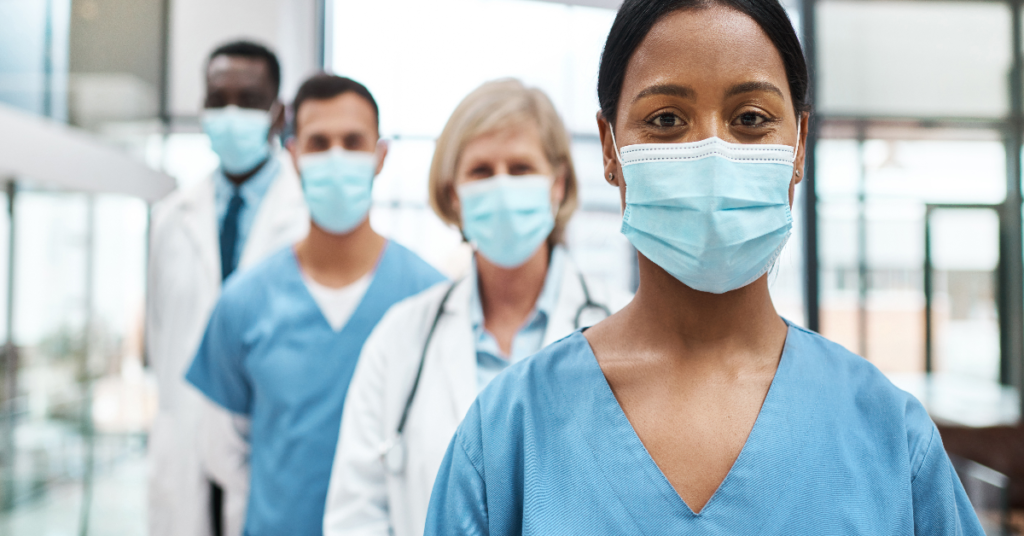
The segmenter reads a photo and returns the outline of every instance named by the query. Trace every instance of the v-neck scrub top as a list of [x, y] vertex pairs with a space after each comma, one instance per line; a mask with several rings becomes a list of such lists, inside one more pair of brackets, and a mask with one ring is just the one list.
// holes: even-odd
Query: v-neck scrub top
[[980, 535], [984, 534], [943, 447], [938, 432], [919, 401], [893, 386], [872, 364], [818, 335], [790, 325], [781, 361], [753, 429], [732, 469], [700, 513], [696, 515], [683, 501], [645, 449], [614, 396], [585, 337], [579, 331], [505, 371], [478, 398], [452, 440], [433, 489], [425, 534], [429, 536], [464, 535], [742, 535]]
[[250, 492], [245, 528], [246, 535], [320, 535], [329, 480], [338, 437], [343, 406], [350, 381], [365, 339], [391, 305], [443, 280], [443, 276], [409, 250], [393, 242], [387, 243], [363, 298], [341, 331], [333, 330], [305, 285], [293, 249], [288, 247], [228, 281], [186, 378], [209, 398], [231, 412], [251, 417]]

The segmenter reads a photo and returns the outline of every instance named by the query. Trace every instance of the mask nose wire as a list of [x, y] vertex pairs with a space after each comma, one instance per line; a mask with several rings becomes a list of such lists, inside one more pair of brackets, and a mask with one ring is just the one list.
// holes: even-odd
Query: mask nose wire
[[[802, 122], [798, 117], [796, 139], [793, 150], [793, 154], [791, 162], [795, 163], [798, 155], [799, 147], [801, 136], [801, 132]], [[609, 122], [609, 131], [613, 142], [613, 146], [618, 163], [622, 166], [623, 164], [614, 133], [614, 127]]]

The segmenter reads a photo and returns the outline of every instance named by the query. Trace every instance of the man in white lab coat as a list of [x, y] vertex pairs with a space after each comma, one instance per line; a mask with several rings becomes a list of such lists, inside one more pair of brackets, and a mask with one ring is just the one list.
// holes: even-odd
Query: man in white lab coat
[[[218, 48], [209, 57], [206, 74], [206, 96], [201, 121], [221, 164], [211, 177], [191, 189], [177, 192], [152, 209], [147, 320], [147, 356], [159, 383], [160, 408], [150, 438], [149, 527], [152, 536], [215, 536], [240, 534], [248, 491], [247, 473], [231, 471], [233, 457], [244, 457], [246, 446], [237, 432], [244, 432], [244, 423], [234, 423], [227, 413], [214, 407], [183, 379], [226, 278], [307, 234], [309, 218], [299, 181], [276, 140], [284, 123], [284, 108], [279, 98], [280, 66], [274, 54], [261, 45], [237, 41]], [[223, 457], [212, 465], [199, 454], [212, 449], [199, 443], [215, 437]], [[239, 438], [234, 444], [223, 442], [233, 437]]]

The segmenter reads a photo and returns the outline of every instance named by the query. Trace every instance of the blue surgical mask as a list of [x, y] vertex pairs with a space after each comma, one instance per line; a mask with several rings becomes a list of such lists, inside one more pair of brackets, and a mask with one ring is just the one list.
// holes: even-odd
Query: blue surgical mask
[[333, 234], [346, 234], [363, 222], [367, 216], [372, 202], [372, 184], [377, 165], [375, 154], [357, 151], [348, 151], [335, 148], [328, 151], [302, 155], [298, 160], [304, 195], [313, 221], [321, 228]]
[[618, 153], [626, 186], [626, 203], [621, 230], [638, 251], [684, 284], [699, 291], [721, 294], [747, 286], [761, 277], [773, 266], [790, 236], [793, 222], [788, 194], [794, 169], [795, 149], [786, 145], [734, 144], [715, 137], [698, 142], [678, 144], [639, 144], [625, 147]]
[[250, 172], [269, 157], [272, 148], [268, 139], [272, 121], [268, 111], [228, 106], [221, 108], [213, 108], [205, 109], [201, 118], [202, 127], [210, 140], [213, 151], [218, 155], [223, 171], [233, 175], [240, 175]]
[[461, 207], [462, 231], [467, 240], [488, 260], [504, 268], [513, 268], [524, 264], [547, 239], [554, 227], [554, 215], [551, 202], [552, 178], [538, 175], [512, 177], [505, 174], [486, 179], [471, 181], [458, 186], [457, 190]]

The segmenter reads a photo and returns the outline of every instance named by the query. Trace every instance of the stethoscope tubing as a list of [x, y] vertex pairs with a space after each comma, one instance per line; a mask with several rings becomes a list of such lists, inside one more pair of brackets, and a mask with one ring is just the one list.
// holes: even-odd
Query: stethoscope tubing
[[[400, 454], [401, 460], [396, 463], [401, 463], [401, 467], [389, 468], [393, 474], [399, 474], [404, 471], [404, 460], [405, 456], [403, 434], [422, 376], [429, 347], [450, 296], [457, 285], [463, 281], [461, 279], [452, 283], [444, 294], [435, 314], [422, 349], [416, 375], [404, 406], [402, 415], [396, 430], [395, 438], [387, 443], [381, 455], [383, 461], [388, 465], [390, 452], [397, 447], [404, 449]], [[584, 295], [585, 301], [578, 309], [574, 318], [574, 329], [579, 330], [582, 313], [588, 309], [596, 309], [604, 313], [606, 317], [611, 316], [611, 310], [605, 305], [593, 301], [584, 277], [580, 272], [578, 276]]]

